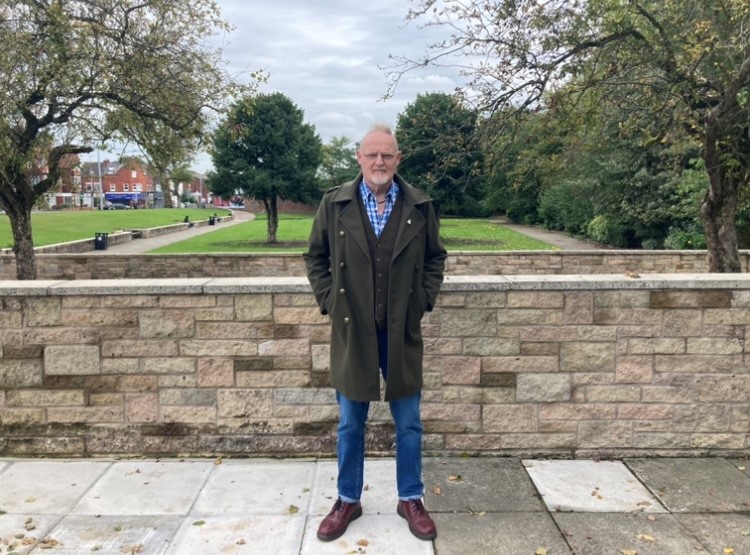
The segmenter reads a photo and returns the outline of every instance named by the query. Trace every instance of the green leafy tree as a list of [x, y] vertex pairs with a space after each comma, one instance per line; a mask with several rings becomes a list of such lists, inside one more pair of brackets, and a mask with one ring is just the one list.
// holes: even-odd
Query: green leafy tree
[[[37, 275], [33, 249], [31, 211], [35, 201], [57, 183], [61, 174], [60, 161], [65, 155], [92, 152], [92, 145], [113, 137], [112, 123], [124, 114], [144, 127], [150, 122], [160, 122], [176, 133], [191, 131], [205, 109], [221, 107], [226, 97], [234, 92], [232, 81], [220, 65], [220, 51], [205, 48], [205, 42], [195, 40], [228, 29], [212, 0], [151, 0], [144, 2], [133, 0], [19, 0], [0, 3], [0, 43], [7, 46], [0, 50], [0, 206], [8, 215], [12, 226], [18, 279], [34, 279]], [[46, 135], [54, 138], [48, 149], [43, 143]], [[130, 133], [115, 126], [126, 139]]]
[[398, 171], [404, 178], [427, 191], [432, 197], [441, 213], [462, 216], [480, 216], [483, 191], [480, 175], [481, 163], [481, 150], [476, 133], [477, 115], [475, 111], [464, 106], [453, 96], [441, 93], [430, 93], [417, 96], [416, 100], [408, 105], [398, 118], [397, 132], [400, 150], [405, 154]]
[[356, 147], [349, 138], [345, 136], [333, 137], [329, 143], [322, 146], [322, 155], [321, 162], [318, 172], [318, 177], [323, 191], [338, 185], [355, 178], [360, 169], [356, 159]]
[[211, 153], [215, 169], [208, 177], [208, 185], [214, 193], [227, 199], [237, 194], [262, 201], [267, 214], [268, 243], [275, 243], [278, 226], [278, 199], [284, 199], [302, 202], [314, 202], [319, 196], [316, 173], [321, 160], [321, 142], [312, 125], [303, 123], [304, 114], [290, 99], [281, 93], [244, 98], [233, 105], [226, 119], [216, 131]]
[[[709, 184], [700, 209], [707, 242], [709, 271], [740, 272], [735, 220], [741, 188], [746, 187], [750, 176], [750, 138], [747, 131], [750, 118], [750, 3], [744, 0], [554, 0], [545, 3], [534, 0], [420, 0], [410, 18], [428, 18], [434, 24], [450, 26], [453, 37], [431, 49], [424, 60], [399, 59], [392, 73], [395, 85], [400, 75], [414, 67], [441, 63], [446, 53], [465, 55], [469, 82], [464, 92], [474, 94], [483, 111], [537, 108], [554, 101], [556, 91], [573, 94], [595, 88], [603, 92], [601, 100], [627, 114], [622, 126], [643, 130], [659, 141], [688, 136], [699, 142]], [[562, 91], [562, 84], [575, 84]]]

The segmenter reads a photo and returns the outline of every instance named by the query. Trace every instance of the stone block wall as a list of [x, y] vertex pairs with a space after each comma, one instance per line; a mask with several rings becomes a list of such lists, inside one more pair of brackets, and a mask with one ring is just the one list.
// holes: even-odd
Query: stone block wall
[[[290, 253], [268, 254], [214, 254], [136, 255], [123, 256], [109, 251], [96, 254], [37, 254], [38, 279], [110, 279], [114, 277], [132, 279], [155, 278], [288, 276], [305, 276], [305, 267], [301, 254]], [[698, 273], [707, 271], [705, 251], [602, 250], [598, 251], [524, 251], [502, 252], [450, 252], [446, 268], [449, 275], [538, 275], [657, 273]], [[11, 280], [16, 278], [15, 260], [11, 254], [0, 254], [0, 280]], [[750, 251], [740, 251], [740, 260], [744, 272], [749, 270]]]
[[[645, 274], [638, 278], [615, 276], [448, 276], [436, 308], [423, 322], [426, 345], [423, 417], [427, 453], [474, 453], [578, 457], [733, 454], [750, 454], [750, 375], [747, 364], [750, 323], [750, 275]], [[337, 406], [327, 380], [329, 327], [327, 318], [320, 315], [304, 278], [199, 278], [178, 280], [0, 281], [0, 456], [185, 455], [238, 456], [334, 454]], [[372, 404], [367, 449], [389, 453], [394, 436], [386, 403]]]

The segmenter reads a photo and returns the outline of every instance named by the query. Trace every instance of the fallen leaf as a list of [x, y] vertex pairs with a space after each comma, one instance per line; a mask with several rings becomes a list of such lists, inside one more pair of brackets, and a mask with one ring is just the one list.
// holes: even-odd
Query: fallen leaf
[[462, 480], [462, 478], [460, 474], [456, 475], [451, 475], [448, 477], [448, 481], [453, 482], [457, 482]]
[[288, 509], [289, 514], [294, 514], [298, 513], [299, 509], [300, 508], [294, 505], [290, 505]]
[[50, 538], [46, 538], [39, 542], [39, 547], [42, 549], [51, 549], [63, 544], [58, 541], [54, 539]]
[[750, 536], [750, 529], [745, 529], [747, 530], [743, 530], [739, 533], [743, 536]]
[[735, 551], [733, 548], [729, 547], [723, 549], [723, 553], [726, 555], [732, 555], [736, 552]]
[[364, 539], [360, 539], [357, 543], [357, 545], [365, 547], [369, 545], [369, 544], [368, 540]]
[[201, 526], [205, 525], [206, 522], [203, 520], [197, 520], [192, 523], [193, 526]]
[[653, 542], [657, 541], [655, 539], [655, 538], [649, 535], [643, 534], [639, 534], [638, 533], [637, 538], [644, 541]]
[[624, 274], [628, 277], [635, 279], [637, 279], [641, 277], [637, 272], [633, 271], [628, 271]]
[[223, 460], [219, 457], [215, 459], [214, 464], [217, 465], [221, 465], [223, 461], [221, 461]]
[[143, 550], [143, 545], [141, 544], [138, 544], [130, 546], [128, 545], [124, 545], [120, 548], [120, 552], [127, 554], [134, 554], [141, 553]]
[[238, 545], [244, 545], [246, 544], [246, 540], [242, 538], [241, 538], [235, 543]]
[[26, 503], [32, 503], [36, 502], [36, 498], [34, 497], [30, 497], [25, 500]]
[[535, 552], [534, 555], [548, 555], [549, 552], [547, 548], [545, 547], [538, 547]]
[[647, 518], [648, 520], [653, 522], [656, 521], [656, 517], [653, 515], [648, 515]]
[[627, 548], [625, 549], [620, 550], [620, 553], [623, 555], [637, 555], [637, 550]]
[[442, 494], [442, 490], [441, 490], [440, 486], [435, 486], [433, 490], [433, 493], [438, 496]]
[[737, 466], [738, 470], [743, 471], [745, 471], [746, 467], [744, 466]]
[[590, 495], [598, 499], [602, 499], [602, 497], [599, 493], [599, 488], [597, 487], [596, 486]]

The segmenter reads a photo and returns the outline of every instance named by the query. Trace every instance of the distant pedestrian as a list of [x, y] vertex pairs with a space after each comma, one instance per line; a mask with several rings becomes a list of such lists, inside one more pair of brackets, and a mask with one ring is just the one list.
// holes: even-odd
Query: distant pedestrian
[[188, 215], [186, 215], [184, 219], [184, 223], [188, 224], [187, 227], [190, 228], [194, 227], [194, 223], [191, 221], [190, 220]]

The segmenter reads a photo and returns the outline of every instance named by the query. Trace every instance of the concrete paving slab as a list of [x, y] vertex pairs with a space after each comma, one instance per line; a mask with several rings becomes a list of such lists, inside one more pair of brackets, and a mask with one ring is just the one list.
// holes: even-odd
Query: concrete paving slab
[[576, 555], [592, 555], [634, 553], [645, 555], [685, 554], [703, 552], [700, 542], [690, 536], [679, 521], [672, 515], [666, 514], [650, 515], [635, 513], [556, 513], [551, 516], [558, 524], [568, 542]]
[[426, 505], [431, 512], [482, 512], [544, 511], [544, 506], [525, 469], [518, 459], [500, 458], [429, 458], [424, 461], [423, 470], [426, 493], [425, 498]]
[[[414, 555], [430, 555], [434, 554], [432, 542], [420, 540], [411, 534], [404, 519], [395, 514], [386, 515], [366, 514], [352, 522], [343, 536], [336, 540], [329, 542], [321, 542], [316, 535], [318, 526], [323, 516], [311, 517], [305, 530], [302, 546], [299, 552], [302, 555], [333, 555], [356, 554], [401, 555], [405, 554]], [[448, 551], [443, 553], [471, 553], [461, 550], [457, 552]]]
[[209, 474], [215, 466], [213, 462], [181, 461], [168, 462], [134, 461], [114, 463], [72, 510], [70, 514], [81, 515], [147, 515], [170, 514], [186, 515], [194, 503]]
[[[59, 555], [80, 555], [84, 553], [95, 553], [99, 555], [119, 555], [131, 553], [145, 553], [157, 555], [165, 554], [184, 517], [180, 516], [98, 516], [66, 516], [49, 534], [49, 539], [57, 542], [53, 548], [42, 551]], [[33, 553], [41, 552], [37, 550]]]
[[571, 552], [549, 514], [545, 512], [511, 512], [507, 513], [487, 513], [483, 515], [455, 514], [441, 513], [433, 514], [438, 532], [435, 542], [435, 552], [439, 554], [476, 554], [509, 555], [534, 554], [540, 547], [545, 548], [550, 555], [570, 554]]
[[750, 510], [750, 479], [733, 464], [725, 459], [717, 458], [705, 459], [675, 458], [673, 459], [629, 459], [624, 461], [636, 475], [659, 499], [671, 512], [733, 512]]
[[259, 515], [290, 515], [291, 511], [306, 514], [309, 506], [315, 470], [315, 464], [311, 462], [283, 462], [279, 461], [249, 465], [241, 462], [225, 461], [213, 470], [191, 511], [191, 515]]
[[524, 460], [524, 465], [547, 507], [551, 511], [609, 512], [643, 512], [654, 513], [667, 512], [621, 461], [568, 460]]
[[191, 516], [185, 519], [167, 553], [173, 555], [246, 554], [275, 554], [282, 555], [298, 553], [305, 524], [305, 516], [298, 514], [283, 516], [257, 515], [243, 517], [239, 516], [224, 517], [212, 516], [197, 520]]
[[[390, 459], [386, 460], [365, 460], [364, 489], [361, 500], [364, 514], [395, 514], [398, 501], [395, 460]], [[310, 506], [310, 515], [327, 515], [337, 498], [337, 461], [322, 461], [317, 464], [317, 470], [313, 487], [313, 494]]]
[[36, 461], [25, 460], [10, 463], [2, 474], [2, 488], [0, 488], [0, 510], [10, 513], [56, 514], [63, 515], [72, 509], [92, 486], [104, 473], [111, 463], [107, 462], [77, 461]]
[[60, 515], [2, 514], [0, 518], [0, 553], [16, 553], [20, 555], [28, 553], [32, 550], [38, 541], [43, 540], [61, 519]]
[[722, 513], [715, 513], [711, 514], [681, 514], [676, 516], [686, 529], [696, 536], [709, 554], [714, 555], [725, 555], [732, 552], [736, 555], [750, 554], [750, 515], [746, 514]]

